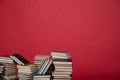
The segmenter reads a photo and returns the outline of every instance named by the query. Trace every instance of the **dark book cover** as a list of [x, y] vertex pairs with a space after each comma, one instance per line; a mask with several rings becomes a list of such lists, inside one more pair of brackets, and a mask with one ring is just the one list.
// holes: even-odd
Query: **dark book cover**
[[56, 61], [61, 62], [72, 62], [72, 59], [55, 59], [52, 61], [55, 61], [58, 62]]
[[[13, 56], [16, 57], [19, 61], [23, 63], [24, 64], [20, 64], [22, 65], [25, 64], [23, 65], [30, 64], [30, 62], [21, 55], [19, 54], [14, 53], [16, 54], [12, 54], [9, 56]], [[11, 57], [14, 61], [15, 60], [15, 62], [16, 62], [19, 63], [14, 59]]]

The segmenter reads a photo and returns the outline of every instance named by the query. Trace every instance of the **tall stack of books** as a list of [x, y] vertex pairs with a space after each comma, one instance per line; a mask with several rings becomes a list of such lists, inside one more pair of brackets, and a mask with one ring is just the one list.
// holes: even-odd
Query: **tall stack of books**
[[1, 75], [2, 76], [4, 80], [13, 80], [17, 77], [16, 74], [16, 66], [13, 60], [9, 57], [0, 57], [0, 62], [2, 66], [2, 70]]
[[72, 77], [72, 59], [70, 58], [70, 54], [67, 52], [53, 51], [52, 50], [51, 55], [53, 59], [53, 62], [55, 70], [54, 70], [52, 74], [53, 78], [53, 80], [71, 80], [72, 79], [71, 75]]
[[30, 64], [26, 65], [22, 66], [24, 65], [17, 65], [18, 71], [18, 78], [21, 80], [33, 80], [33, 76], [36, 72], [37, 69], [34, 64]]
[[36, 57], [35, 55], [35, 60], [34, 61], [35, 63], [34, 64], [38, 67], [38, 71], [37, 74], [34, 75], [34, 80], [50, 80], [51, 76], [52, 75], [48, 72], [51, 72], [49, 71], [51, 67], [52, 62], [52, 58], [51, 60], [50, 56], [37, 55]]

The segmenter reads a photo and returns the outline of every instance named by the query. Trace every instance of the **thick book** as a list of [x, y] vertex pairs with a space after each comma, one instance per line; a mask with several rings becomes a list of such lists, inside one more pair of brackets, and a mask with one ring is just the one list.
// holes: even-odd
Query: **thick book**
[[43, 78], [41, 77], [46, 78], [44, 77], [49, 78], [51, 77], [51, 74], [39, 75], [41, 74], [34, 74], [34, 77]]
[[21, 65], [17, 65], [17, 68], [22, 69], [30, 69], [30, 70], [36, 67], [35, 66], [34, 64], [29, 64], [25, 66]]
[[54, 74], [53, 72], [52, 76], [61, 77], [71, 77], [71, 75], [69, 74]]
[[69, 71], [55, 71], [51, 74], [69, 74], [69, 75], [73, 73]]
[[39, 74], [35, 74], [33, 78], [33, 80], [50, 80], [51, 76], [50, 74], [41, 75]]
[[60, 64], [69, 65], [67, 64], [71, 65], [70, 64], [72, 65], [72, 62], [65, 62], [53, 61], [53, 64]]
[[21, 55], [19, 54], [11, 54], [10, 56], [14, 61], [20, 65], [26, 65], [31, 63]]
[[12, 80], [18, 77], [17, 76], [16, 74], [8, 76], [3, 76], [4, 78], [4, 80]]
[[72, 62], [72, 59], [55, 59], [52, 61], [64, 62]]
[[70, 57], [70, 56], [69, 52], [61, 51], [52, 51], [51, 54], [52, 57], [59, 57], [57, 56], [62, 57]]

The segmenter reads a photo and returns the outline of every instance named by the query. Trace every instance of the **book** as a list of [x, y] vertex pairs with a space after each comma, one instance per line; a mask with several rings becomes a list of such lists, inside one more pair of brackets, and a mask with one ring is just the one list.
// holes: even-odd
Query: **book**
[[69, 74], [69, 75], [73, 73], [70, 71], [63, 71], [65, 72], [61, 71], [53, 71], [52, 75], [53, 74]]
[[70, 57], [70, 56], [69, 52], [61, 51], [52, 51], [51, 54], [52, 58], [55, 59], [69, 59]]
[[67, 72], [65, 71], [70, 72], [68, 71], [72, 72], [73, 70], [72, 69], [68, 69], [64, 68], [65, 69], [55, 68], [55, 71], [60, 71]]
[[35, 68], [35, 65], [33, 64], [29, 64], [25, 66], [21, 65], [17, 65], [17, 68], [26, 69], [31, 69]]
[[54, 74], [53, 72], [52, 76], [61, 77], [67, 78], [72, 76], [69, 75], [71, 74]]
[[71, 64], [72, 66], [72, 62], [65, 62], [61, 61], [63, 62], [57, 61], [53, 61], [53, 64], [62, 64], [66, 65], [67, 64]]
[[72, 59], [68, 58], [70, 59], [55, 59], [52, 61], [64, 62], [72, 62]]
[[11, 75], [9, 76], [4, 76], [2, 77], [6, 80], [11, 80], [17, 78], [17, 75]]
[[43, 75], [35, 74], [33, 80], [50, 80], [51, 76], [50, 74]]
[[30, 64], [30, 62], [22, 56], [19, 54], [11, 54], [10, 56], [14, 61], [20, 65], [25, 65]]
[[52, 76], [49, 74], [42, 75], [38, 74], [34, 74], [34, 77], [39, 77], [39, 78], [43, 77], [50, 78]]

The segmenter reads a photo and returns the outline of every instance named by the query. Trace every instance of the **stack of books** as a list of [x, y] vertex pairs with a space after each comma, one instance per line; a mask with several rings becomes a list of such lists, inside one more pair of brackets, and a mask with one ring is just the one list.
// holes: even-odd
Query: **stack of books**
[[[3, 69], [0, 69], [0, 71], [1, 75], [4, 80], [13, 80], [17, 77], [16, 74], [16, 66], [13, 60], [9, 57], [0, 57], [1, 68]], [[1, 71], [2, 71], [2, 72], [1, 73]]]
[[19, 80], [33, 80], [33, 75], [36, 73], [37, 69], [34, 64], [30, 64], [26, 65], [22, 66], [24, 65], [17, 65], [18, 71], [18, 76]]
[[72, 74], [72, 59], [70, 58], [70, 54], [67, 52], [53, 51], [52, 50], [51, 55], [53, 59], [53, 62], [55, 70], [54, 70], [52, 74], [53, 78], [53, 80], [71, 80], [72, 76], [71, 78]]
[[33, 78], [34, 73], [35, 74], [37, 69], [34, 64], [30, 64], [30, 62], [21, 55], [19, 54], [11, 54], [10, 56], [18, 65], [17, 64], [18, 72], [18, 76], [19, 80], [32, 80]]
[[16, 66], [17, 65], [13, 64], [8, 63], [10, 64], [6, 63], [2, 65], [6, 66], [4, 68], [3, 74], [2, 72], [2, 77], [6, 80], [13, 80], [17, 78], [16, 71]]
[[34, 63], [35, 62], [34, 64], [38, 67], [38, 71], [37, 74], [34, 75], [34, 80], [50, 80], [51, 76], [51, 74], [50, 73], [52, 72], [50, 72], [52, 67], [52, 58], [51, 60], [50, 56], [49, 56], [38, 55], [36, 56], [35, 57]]

